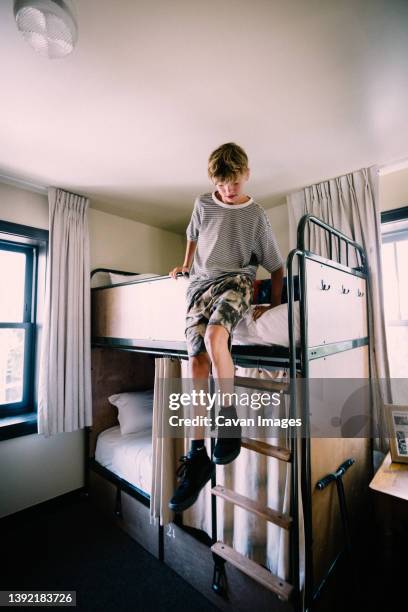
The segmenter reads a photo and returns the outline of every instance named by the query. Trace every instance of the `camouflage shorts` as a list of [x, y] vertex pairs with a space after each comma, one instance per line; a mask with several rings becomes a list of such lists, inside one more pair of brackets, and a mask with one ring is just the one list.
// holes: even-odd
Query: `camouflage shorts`
[[221, 325], [229, 332], [229, 348], [231, 348], [231, 333], [252, 302], [253, 292], [253, 282], [251, 278], [245, 275], [239, 274], [234, 276], [230, 276], [215, 283], [195, 299], [188, 309], [186, 317], [186, 327], [185, 332], [189, 357], [206, 351], [204, 340], [207, 326], [212, 324]]

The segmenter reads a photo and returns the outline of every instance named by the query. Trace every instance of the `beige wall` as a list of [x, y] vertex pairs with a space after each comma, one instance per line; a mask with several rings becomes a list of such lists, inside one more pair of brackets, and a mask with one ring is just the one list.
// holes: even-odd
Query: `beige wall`
[[379, 180], [379, 191], [380, 209], [384, 211], [402, 207], [403, 206], [408, 206], [408, 169], [404, 169], [392, 173], [380, 175]]
[[32, 225], [38, 228], [44, 229], [48, 229], [48, 206], [46, 196], [10, 186], [0, 182], [0, 220], [12, 222], [25, 225]]
[[141, 273], [150, 272], [158, 274], [167, 274], [170, 268], [182, 263], [184, 255], [185, 241], [183, 236], [134, 221], [102, 212], [98, 210], [90, 209], [89, 214], [89, 225], [91, 248], [91, 268], [104, 267]]
[[[83, 486], [83, 466], [84, 430], [47, 437], [35, 434], [0, 442], [0, 517], [17, 511]], [[91, 267], [110, 267], [116, 269], [154, 272], [160, 274], [168, 272], [169, 266], [181, 262], [184, 254], [184, 237], [133, 221], [91, 209], [89, 211], [89, 224], [91, 244]], [[48, 205], [46, 196], [13, 187], [0, 183], [0, 220], [48, 229]]]
[[272, 228], [277, 239], [279, 247], [281, 251], [283, 259], [286, 261], [286, 259], [290, 250], [289, 239], [289, 223], [288, 212], [286, 202], [285, 202], [280, 205], [267, 210], [267, 215], [271, 223]]

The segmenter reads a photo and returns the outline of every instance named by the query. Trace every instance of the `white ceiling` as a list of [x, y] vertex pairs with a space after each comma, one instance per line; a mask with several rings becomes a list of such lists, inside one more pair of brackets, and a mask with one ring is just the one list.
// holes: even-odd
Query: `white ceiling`
[[0, 0], [0, 63], [1, 102], [0, 125], [0, 173], [44, 185], [52, 184], [89, 195], [94, 207], [172, 230], [183, 231], [195, 196], [209, 188], [206, 171], [208, 154], [221, 143], [234, 140], [248, 151], [253, 176], [247, 189], [267, 208], [281, 202], [288, 191], [364, 166], [390, 163], [408, 157], [408, 0], [115, 0], [76, 0], [80, 37], [74, 53], [64, 60], [48, 60], [34, 53], [16, 30], [11, 0]]

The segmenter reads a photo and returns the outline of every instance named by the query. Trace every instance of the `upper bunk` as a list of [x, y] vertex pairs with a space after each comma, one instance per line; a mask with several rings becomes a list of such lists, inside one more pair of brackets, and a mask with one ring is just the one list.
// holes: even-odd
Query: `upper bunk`
[[[281, 306], [271, 309], [254, 324], [249, 311], [236, 328], [232, 342], [232, 357], [237, 366], [286, 369], [292, 363], [298, 371], [302, 368], [302, 361], [315, 359], [368, 344], [367, 297], [367, 274], [365, 254], [362, 247], [340, 232], [310, 215], [305, 215], [299, 223], [297, 248], [290, 253], [287, 262], [288, 274], [285, 280]], [[109, 347], [164, 356], [187, 357], [185, 338], [186, 289], [189, 281], [181, 275], [175, 280], [167, 276], [141, 275], [103, 269], [97, 269], [92, 272], [93, 279], [102, 272], [106, 278], [91, 289], [92, 317], [92, 346]], [[328, 236], [328, 258], [306, 249], [306, 236], [311, 224]], [[267, 302], [270, 281], [257, 281], [258, 303]], [[298, 276], [294, 272], [296, 259], [299, 267]], [[351, 266], [352, 259], [357, 265]]]
[[[153, 276], [139, 280], [135, 274], [130, 281], [125, 280], [115, 283], [92, 288], [92, 345], [124, 349], [165, 356], [187, 357], [186, 345], [184, 333], [185, 328], [186, 292], [189, 280], [180, 275], [176, 281], [168, 276]], [[277, 335], [272, 324], [270, 337], [267, 344], [243, 344], [248, 326], [242, 326], [242, 333], [237, 336], [240, 343], [232, 343], [232, 354], [236, 365], [242, 363], [256, 365], [258, 361], [273, 366], [288, 367], [289, 347], [275, 344], [273, 336], [283, 336], [280, 328]], [[287, 327], [287, 312], [280, 312], [279, 325]]]

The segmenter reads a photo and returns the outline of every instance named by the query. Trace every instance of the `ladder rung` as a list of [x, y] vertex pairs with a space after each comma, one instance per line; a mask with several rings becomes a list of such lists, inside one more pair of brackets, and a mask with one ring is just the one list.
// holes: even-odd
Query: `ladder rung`
[[242, 438], [241, 442], [242, 446], [250, 450], [269, 456], [274, 457], [280, 460], [287, 462], [291, 460], [291, 453], [289, 449], [268, 444], [262, 441], [250, 439], [251, 438]]
[[268, 507], [262, 506], [260, 503], [238, 493], [218, 485], [211, 489], [213, 494], [222, 498], [229, 502], [253, 513], [268, 521], [278, 525], [285, 529], [289, 529], [292, 521], [291, 517], [285, 514], [279, 512]]
[[289, 384], [287, 383], [278, 382], [272, 379], [261, 379], [246, 377], [235, 376], [234, 382], [235, 386], [251, 388], [282, 392], [282, 393], [287, 394], [290, 392]]
[[216, 554], [232, 564], [244, 573], [271, 591], [275, 593], [282, 599], [286, 601], [288, 600], [293, 589], [292, 585], [284, 581], [253, 561], [242, 555], [222, 542], [218, 542], [211, 547], [212, 552]]

